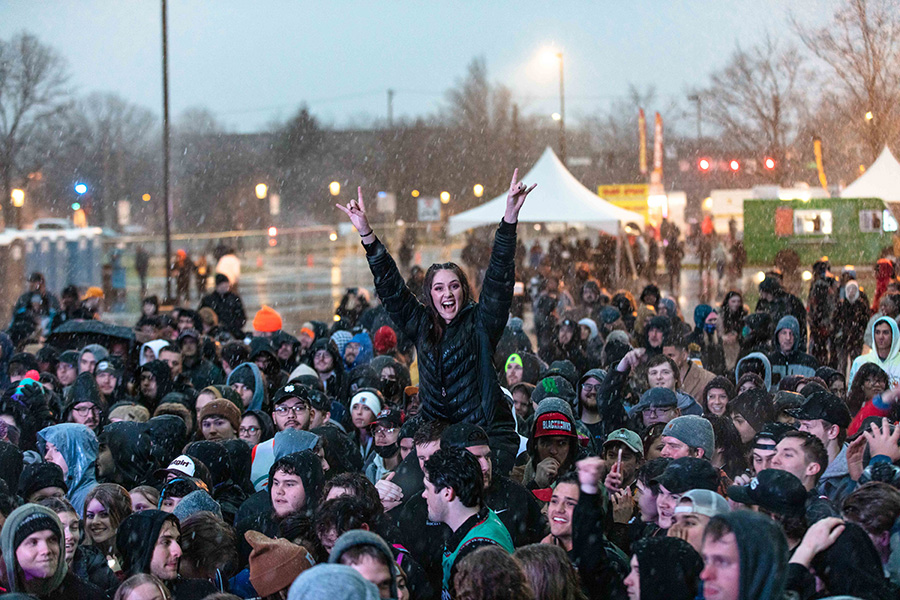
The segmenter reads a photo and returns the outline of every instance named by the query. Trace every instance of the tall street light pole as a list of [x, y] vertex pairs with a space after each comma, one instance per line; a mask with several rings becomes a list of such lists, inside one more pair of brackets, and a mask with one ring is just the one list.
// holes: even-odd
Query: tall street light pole
[[559, 139], [560, 157], [561, 161], [565, 166], [567, 153], [566, 148], [565, 111], [564, 80], [564, 65], [563, 54], [561, 51], [556, 53], [559, 63], [559, 79], [560, 101]]
[[171, 220], [170, 191], [169, 187], [170, 155], [169, 110], [168, 77], [167, 28], [167, 0], [162, 0], [162, 60], [163, 82], [163, 196], [164, 218], [166, 298], [167, 303], [172, 297], [171, 262], [172, 253], [170, 224]]

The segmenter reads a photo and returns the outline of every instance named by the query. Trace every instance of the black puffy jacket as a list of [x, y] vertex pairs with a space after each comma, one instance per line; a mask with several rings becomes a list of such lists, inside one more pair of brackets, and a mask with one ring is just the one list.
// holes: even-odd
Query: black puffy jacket
[[501, 223], [496, 234], [493, 249], [478, 303], [472, 302], [465, 306], [447, 326], [440, 341], [435, 346], [428, 338], [433, 325], [428, 310], [407, 287], [394, 261], [383, 244], [377, 240], [365, 246], [377, 293], [392, 319], [415, 344], [417, 349], [421, 411], [428, 420], [444, 420], [452, 423], [467, 422], [483, 426], [490, 435], [503, 431], [515, 431], [515, 423], [509, 403], [501, 391], [492, 358], [509, 316], [515, 278], [514, 264], [516, 241], [515, 224]]

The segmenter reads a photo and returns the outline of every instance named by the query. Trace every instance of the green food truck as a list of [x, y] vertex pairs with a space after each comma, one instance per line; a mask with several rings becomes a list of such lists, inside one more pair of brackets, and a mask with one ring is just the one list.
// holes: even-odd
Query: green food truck
[[747, 255], [747, 264], [770, 265], [779, 251], [791, 249], [799, 256], [801, 264], [811, 264], [822, 256], [828, 256], [832, 264], [857, 264], [874, 263], [881, 255], [883, 249], [892, 245], [894, 235], [897, 230], [897, 220], [882, 200], [875, 198], [837, 198], [814, 198], [806, 200], [748, 199], [743, 202], [744, 222], [743, 240]]

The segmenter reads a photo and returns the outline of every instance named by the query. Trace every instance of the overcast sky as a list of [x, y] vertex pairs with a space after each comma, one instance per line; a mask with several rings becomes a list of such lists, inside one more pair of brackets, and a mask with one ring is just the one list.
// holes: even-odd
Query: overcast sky
[[[549, 114], [558, 109], [558, 75], [555, 67], [537, 59], [541, 47], [554, 46], [564, 52], [567, 113], [570, 121], [597, 111], [627, 92], [628, 85], [655, 86], [662, 102], [681, 97], [725, 62], [738, 43], [749, 47], [768, 33], [780, 40], [796, 43], [789, 22], [789, 10], [809, 26], [826, 23], [839, 0], [595, 0], [591, 1], [333, 0], [169, 0], [170, 99], [173, 115], [189, 107], [207, 107], [232, 129], [252, 132], [291, 115], [303, 101], [326, 124], [344, 126], [386, 117], [387, 88], [396, 90], [394, 112], [396, 118], [433, 114], [443, 105], [444, 92], [462, 77], [474, 56], [485, 56], [491, 80], [511, 86], [524, 111]], [[161, 114], [161, 46], [160, 1], [148, 0], [0, 0], [0, 38], [7, 39], [22, 31], [30, 31], [65, 57], [78, 92], [109, 91]]]

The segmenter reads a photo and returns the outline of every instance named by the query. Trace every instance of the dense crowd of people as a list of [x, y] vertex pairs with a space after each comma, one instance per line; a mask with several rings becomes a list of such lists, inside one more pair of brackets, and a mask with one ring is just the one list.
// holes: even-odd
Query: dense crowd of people
[[[775, 269], [759, 285], [759, 302], [751, 313], [740, 290], [727, 291], [717, 305], [700, 304], [686, 322], [676, 301], [652, 282], [637, 296], [608, 286], [578, 261], [550, 267], [538, 255], [524, 273], [517, 260], [517, 216], [530, 190], [514, 177], [491, 251], [478, 276], [478, 298], [463, 269], [449, 262], [404, 276], [368, 222], [362, 196], [341, 208], [359, 233], [374, 280], [374, 294], [363, 288], [348, 289], [331, 323], [312, 321], [289, 333], [278, 311], [265, 305], [250, 319], [224, 273], [195, 309], [183, 305], [163, 314], [150, 296], [130, 338], [93, 329], [79, 336], [43, 335], [65, 321], [98, 321], [96, 293], [68, 289], [62, 303], [46, 290], [39, 273], [14, 309], [15, 335], [0, 334], [0, 588], [12, 598], [137, 600], [249, 599], [556, 600], [770, 600], [845, 597], [880, 600], [900, 597], [900, 429], [894, 425], [900, 412], [900, 285], [890, 261], [879, 262], [872, 305], [849, 267], [836, 277], [826, 259], [816, 263], [806, 304], [789, 292]], [[516, 314], [517, 301], [534, 319], [533, 337]]]

